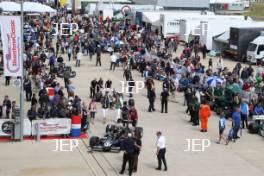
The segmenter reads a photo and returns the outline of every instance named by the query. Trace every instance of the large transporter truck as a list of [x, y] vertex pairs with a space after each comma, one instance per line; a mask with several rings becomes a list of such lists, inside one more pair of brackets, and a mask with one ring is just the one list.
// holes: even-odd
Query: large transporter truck
[[229, 41], [230, 53], [233, 57], [235, 60], [239, 61], [243, 61], [243, 62], [248, 60], [247, 57], [247, 51], [250, 43], [255, 39], [261, 35], [261, 31], [264, 31], [264, 27], [231, 27], [230, 30], [230, 37]]

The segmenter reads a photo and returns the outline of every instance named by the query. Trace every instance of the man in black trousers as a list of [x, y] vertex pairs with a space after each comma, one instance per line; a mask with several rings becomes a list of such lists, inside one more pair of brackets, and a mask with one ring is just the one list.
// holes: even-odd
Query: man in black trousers
[[147, 95], [148, 93], [147, 97], [148, 95], [149, 105], [148, 112], [156, 111], [155, 110], [154, 106], [156, 95], [155, 90], [153, 89], [150, 90], [149, 89]]
[[135, 149], [134, 157], [133, 172], [137, 172], [138, 164], [138, 158], [141, 150], [142, 144], [142, 142], [139, 136], [134, 136], [135, 144], [134, 143]]
[[168, 101], [169, 93], [167, 88], [164, 88], [164, 89], [161, 94], [161, 113], [163, 113], [164, 111], [164, 107], [165, 105], [165, 113], [168, 113]]
[[98, 66], [98, 63], [101, 67], [101, 54], [102, 50], [101, 52], [101, 47], [99, 44], [96, 49], [97, 56], [96, 59], [96, 66]]
[[156, 170], [161, 170], [161, 167], [163, 161], [164, 167], [164, 171], [167, 171], [168, 167], [167, 169], [167, 164], [165, 156], [166, 150], [166, 139], [159, 130], [156, 134], [157, 136], [157, 141], [156, 146], [157, 144], [157, 149], [156, 153], [158, 161], [158, 168], [157, 166]]
[[136, 142], [135, 141], [132, 137], [132, 135], [130, 132], [124, 140], [123, 143], [123, 151], [124, 149], [123, 159], [122, 168], [120, 172], [118, 173], [120, 174], [124, 174], [124, 173], [126, 166], [127, 161], [129, 164], [129, 176], [132, 176], [133, 169], [134, 163], [135, 147]]

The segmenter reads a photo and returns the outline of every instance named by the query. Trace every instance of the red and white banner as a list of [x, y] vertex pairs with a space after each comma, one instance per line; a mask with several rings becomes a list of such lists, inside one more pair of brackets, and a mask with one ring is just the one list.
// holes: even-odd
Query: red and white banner
[[0, 19], [1, 37], [3, 45], [3, 49], [4, 69], [4, 75], [7, 76], [14, 76], [14, 77], [18, 76], [22, 76], [23, 70], [23, 58], [21, 54], [22, 45], [23, 39], [21, 33], [21, 18], [18, 16], [1, 16]]
[[71, 126], [71, 119], [63, 118], [50, 118], [52, 119], [38, 120], [33, 120], [32, 123], [32, 135], [36, 135], [37, 133], [37, 129], [39, 124], [40, 135], [55, 135], [66, 134], [70, 134]]

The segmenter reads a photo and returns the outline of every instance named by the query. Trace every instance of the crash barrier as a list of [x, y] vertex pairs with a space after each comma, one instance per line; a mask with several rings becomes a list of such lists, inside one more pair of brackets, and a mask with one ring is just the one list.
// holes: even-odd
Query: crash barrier
[[73, 137], [79, 137], [81, 134], [81, 117], [79, 116], [72, 116], [71, 121], [72, 122], [71, 125], [71, 131], [70, 136]]
[[[39, 130], [39, 134], [42, 135], [48, 135], [46, 136], [53, 135], [57, 135], [70, 134], [71, 130], [71, 119], [65, 118], [55, 118], [49, 119], [33, 120], [31, 123], [30, 120], [26, 118], [25, 120], [24, 118], [24, 136], [33, 136], [37, 135], [37, 131]], [[14, 127], [15, 121], [14, 119], [0, 119], [0, 136], [5, 136], [7, 137], [12, 135]]]

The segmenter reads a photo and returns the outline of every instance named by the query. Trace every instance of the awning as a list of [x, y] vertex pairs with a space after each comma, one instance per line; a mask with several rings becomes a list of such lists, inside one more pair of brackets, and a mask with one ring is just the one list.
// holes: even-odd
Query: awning
[[155, 26], [161, 26], [160, 21], [160, 13], [152, 12], [142, 12], [143, 14], [142, 21], [149, 23]]
[[230, 35], [230, 31], [227, 31], [217, 36], [213, 37], [213, 40], [219, 42], [228, 44], [229, 42]]

